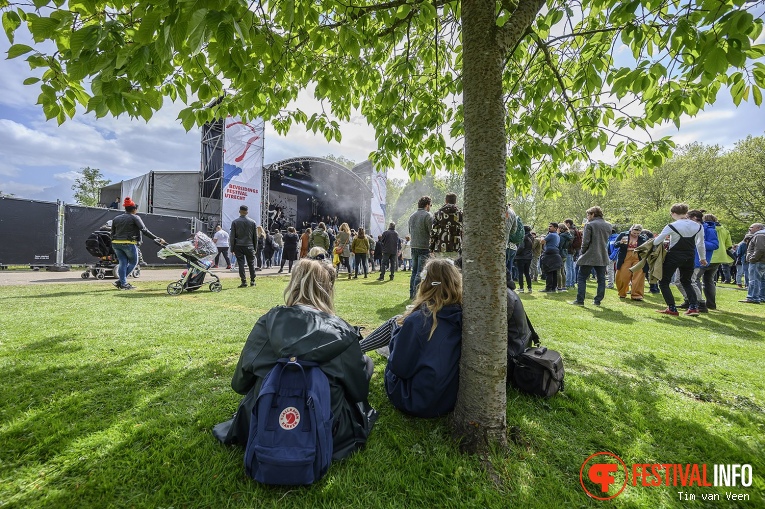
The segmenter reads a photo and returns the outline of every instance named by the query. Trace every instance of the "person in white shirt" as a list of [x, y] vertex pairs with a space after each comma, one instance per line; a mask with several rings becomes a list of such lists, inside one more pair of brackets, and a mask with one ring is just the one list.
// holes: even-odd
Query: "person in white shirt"
[[214, 260], [213, 268], [217, 268], [220, 256], [223, 255], [226, 262], [226, 268], [231, 269], [231, 264], [228, 253], [229, 249], [229, 234], [225, 231], [222, 228], [219, 224], [213, 237], [213, 241], [217, 247], [218, 253]]
[[667, 225], [653, 240], [654, 246], [659, 246], [669, 237], [669, 248], [663, 264], [663, 275], [659, 287], [668, 308], [656, 311], [660, 313], [673, 316], [679, 315], [670, 285], [671, 279], [676, 270], [679, 270], [680, 282], [688, 295], [689, 307], [685, 314], [691, 316], [699, 316], [697, 296], [691, 284], [691, 280], [694, 269], [695, 251], [698, 251], [699, 260], [702, 266], [707, 266], [703, 232], [701, 225], [689, 219], [687, 215], [689, 208], [687, 204], [679, 203], [672, 206], [669, 213], [675, 222]]

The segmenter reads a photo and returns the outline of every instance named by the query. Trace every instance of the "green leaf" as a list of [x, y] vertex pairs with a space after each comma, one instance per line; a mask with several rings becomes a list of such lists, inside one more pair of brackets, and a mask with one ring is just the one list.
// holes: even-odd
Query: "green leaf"
[[200, 50], [207, 26], [206, 28], [205, 20], [207, 13], [207, 9], [199, 9], [193, 13], [189, 21], [187, 32], [187, 44], [193, 54], [196, 54]]
[[31, 85], [39, 82], [40, 80], [40, 78], [35, 77], [32, 77], [25, 79], [23, 82], [24, 85]]
[[159, 27], [162, 15], [157, 10], [151, 10], [142, 17], [139, 29], [135, 36], [135, 41], [143, 44], [147, 44], [151, 42], [158, 27]]
[[60, 23], [56, 20], [48, 17], [37, 17], [29, 20], [29, 29], [36, 43], [37, 42], [42, 42], [47, 39], [53, 39], [55, 36]]
[[90, 25], [84, 27], [79, 30], [72, 32], [70, 39], [70, 48], [74, 57], [77, 58], [83, 49], [93, 49], [97, 46], [99, 37], [99, 27], [96, 25]]
[[33, 48], [29, 46], [21, 44], [15, 44], [10, 47], [7, 53], [7, 58], [10, 59], [15, 58], [19, 56], [27, 53], [33, 51]]
[[719, 47], [715, 47], [707, 56], [704, 62], [704, 68], [706, 72], [715, 75], [725, 72], [728, 67], [728, 62], [725, 50]]
[[757, 106], [761, 106], [762, 102], [762, 93], [759, 87], [758, 87], [754, 85], [753, 84], [751, 88], [754, 102]]
[[33, 0], [33, 5], [34, 3], [35, 8], [39, 10], [42, 7], [46, 6], [49, 2], [48, 0]]
[[407, 17], [409, 14], [411, 10], [411, 6], [407, 4], [403, 4], [398, 7], [396, 14], [397, 19], [403, 19]]
[[5, 11], [2, 16], [2, 25], [8, 39], [11, 44], [13, 44], [15, 30], [19, 28], [21, 21], [19, 16], [16, 12], [12, 11]]

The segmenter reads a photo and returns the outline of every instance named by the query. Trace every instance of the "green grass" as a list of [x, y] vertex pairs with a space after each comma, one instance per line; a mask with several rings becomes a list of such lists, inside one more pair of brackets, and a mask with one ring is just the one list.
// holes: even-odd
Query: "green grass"
[[[657, 316], [662, 298], [648, 294], [643, 304], [619, 301], [614, 291], [609, 291], [601, 309], [590, 304], [594, 288], [588, 288], [588, 304], [584, 309], [566, 304], [574, 294], [526, 294], [521, 297], [545, 345], [563, 353], [566, 370], [566, 391], [547, 401], [509, 391], [507, 418], [513, 440], [508, 450], [494, 452], [489, 472], [475, 457], [460, 454], [449, 437], [447, 419], [424, 420], [405, 417], [388, 404], [382, 386], [383, 358], [373, 355], [377, 364], [370, 400], [381, 414], [366, 449], [332, 467], [326, 478], [313, 487], [292, 489], [261, 486], [245, 477], [241, 449], [220, 446], [210, 433], [211, 426], [231, 416], [240, 398], [228, 386], [244, 340], [258, 316], [281, 301], [287, 277], [259, 278], [257, 288], [236, 289], [234, 281], [224, 281], [224, 291], [216, 295], [205, 289], [173, 298], [165, 293], [165, 284], [138, 280], [139, 291], [119, 292], [100, 282], [0, 287], [0, 507], [100, 508], [339, 507], [565, 507], [705, 507], [701, 493], [721, 493], [724, 501], [709, 503], [709, 507], [730, 507], [724, 492], [747, 493], [751, 499], [739, 507], [765, 507], [765, 377], [761, 374], [765, 352], [765, 307], [736, 303], [745, 294], [726, 285], [718, 287], [719, 311], [697, 318]], [[611, 450], [627, 463], [708, 463], [748, 463], [754, 467], [754, 485], [748, 488], [629, 487], [611, 503], [588, 499], [579, 483], [579, 469], [589, 454]], [[351, 323], [371, 328], [404, 309], [408, 292], [408, 272], [385, 284], [370, 280], [337, 281], [338, 313]], [[680, 501], [678, 490], [697, 495], [696, 502]]]

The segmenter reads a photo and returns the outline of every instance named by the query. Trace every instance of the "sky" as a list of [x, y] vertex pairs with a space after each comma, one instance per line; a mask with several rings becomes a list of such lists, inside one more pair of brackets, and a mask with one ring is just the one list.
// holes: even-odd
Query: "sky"
[[[80, 170], [86, 166], [100, 169], [105, 178], [115, 183], [153, 171], [184, 171], [200, 169], [201, 130], [195, 128], [187, 133], [176, 118], [184, 104], [167, 99], [163, 108], [148, 122], [127, 117], [97, 119], [93, 116], [79, 113], [59, 127], [54, 119], [46, 122], [40, 106], [36, 105], [39, 87], [22, 85], [24, 79], [33, 75], [22, 57], [12, 60], [0, 59], [0, 192], [26, 199], [74, 203], [72, 186]], [[743, 102], [736, 108], [727, 92], [721, 90], [716, 103], [693, 118], [684, 118], [680, 130], [670, 124], [655, 130], [654, 136], [671, 136], [679, 145], [695, 142], [720, 145], [728, 150], [748, 135], [756, 136], [765, 135], [765, 109], [756, 107], [752, 102]], [[342, 156], [360, 163], [377, 147], [373, 128], [359, 115], [341, 125], [342, 141], [328, 143], [321, 134], [316, 135], [294, 125], [287, 136], [280, 136], [266, 123], [264, 164], [299, 156]], [[303, 92], [297, 103], [309, 115], [321, 109], [308, 92]], [[0, 54], [5, 55], [10, 45], [4, 35], [0, 37]], [[398, 167], [389, 172], [389, 177], [404, 178], [408, 175]]]

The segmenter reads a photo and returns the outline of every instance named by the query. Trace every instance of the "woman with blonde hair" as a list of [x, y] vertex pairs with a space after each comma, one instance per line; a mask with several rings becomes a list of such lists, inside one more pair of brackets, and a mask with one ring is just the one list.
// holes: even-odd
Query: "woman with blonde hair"
[[248, 439], [251, 414], [264, 379], [280, 358], [298, 357], [301, 361], [316, 362], [329, 380], [333, 417], [333, 460], [343, 459], [365, 444], [376, 414], [368, 403], [369, 381], [373, 370], [372, 361], [361, 353], [357, 330], [336, 315], [334, 309], [334, 292], [335, 270], [322, 260], [302, 259], [295, 265], [289, 284], [284, 292], [285, 305], [274, 307], [259, 319], [252, 330], [242, 350], [231, 384], [236, 393], [245, 395], [233, 419], [217, 425], [213, 429], [214, 436], [223, 443], [245, 446]]
[[335, 251], [340, 258], [340, 264], [346, 267], [348, 274], [348, 280], [352, 277], [349, 259], [351, 255], [350, 242], [350, 229], [347, 223], [343, 222], [341, 225], [335, 241]]
[[259, 224], [256, 229], [257, 235], [256, 258], [256, 265], [258, 270], [262, 270], [263, 260], [263, 253], [265, 248], [266, 234], [264, 228]]
[[370, 249], [370, 239], [366, 236], [364, 228], [359, 228], [358, 234], [353, 240], [351, 249], [354, 254], [355, 260], [354, 266], [355, 268], [355, 272], [354, 279], [358, 278], [360, 264], [363, 268], [364, 278], [368, 278], [368, 264], [367, 259]]
[[408, 414], [421, 417], [435, 417], [452, 411], [457, 399], [459, 364], [461, 352], [462, 314], [462, 278], [458, 269], [450, 259], [431, 259], [426, 264], [414, 301], [404, 314], [397, 319], [390, 342], [390, 355], [385, 371], [385, 388], [389, 399], [396, 408]]

